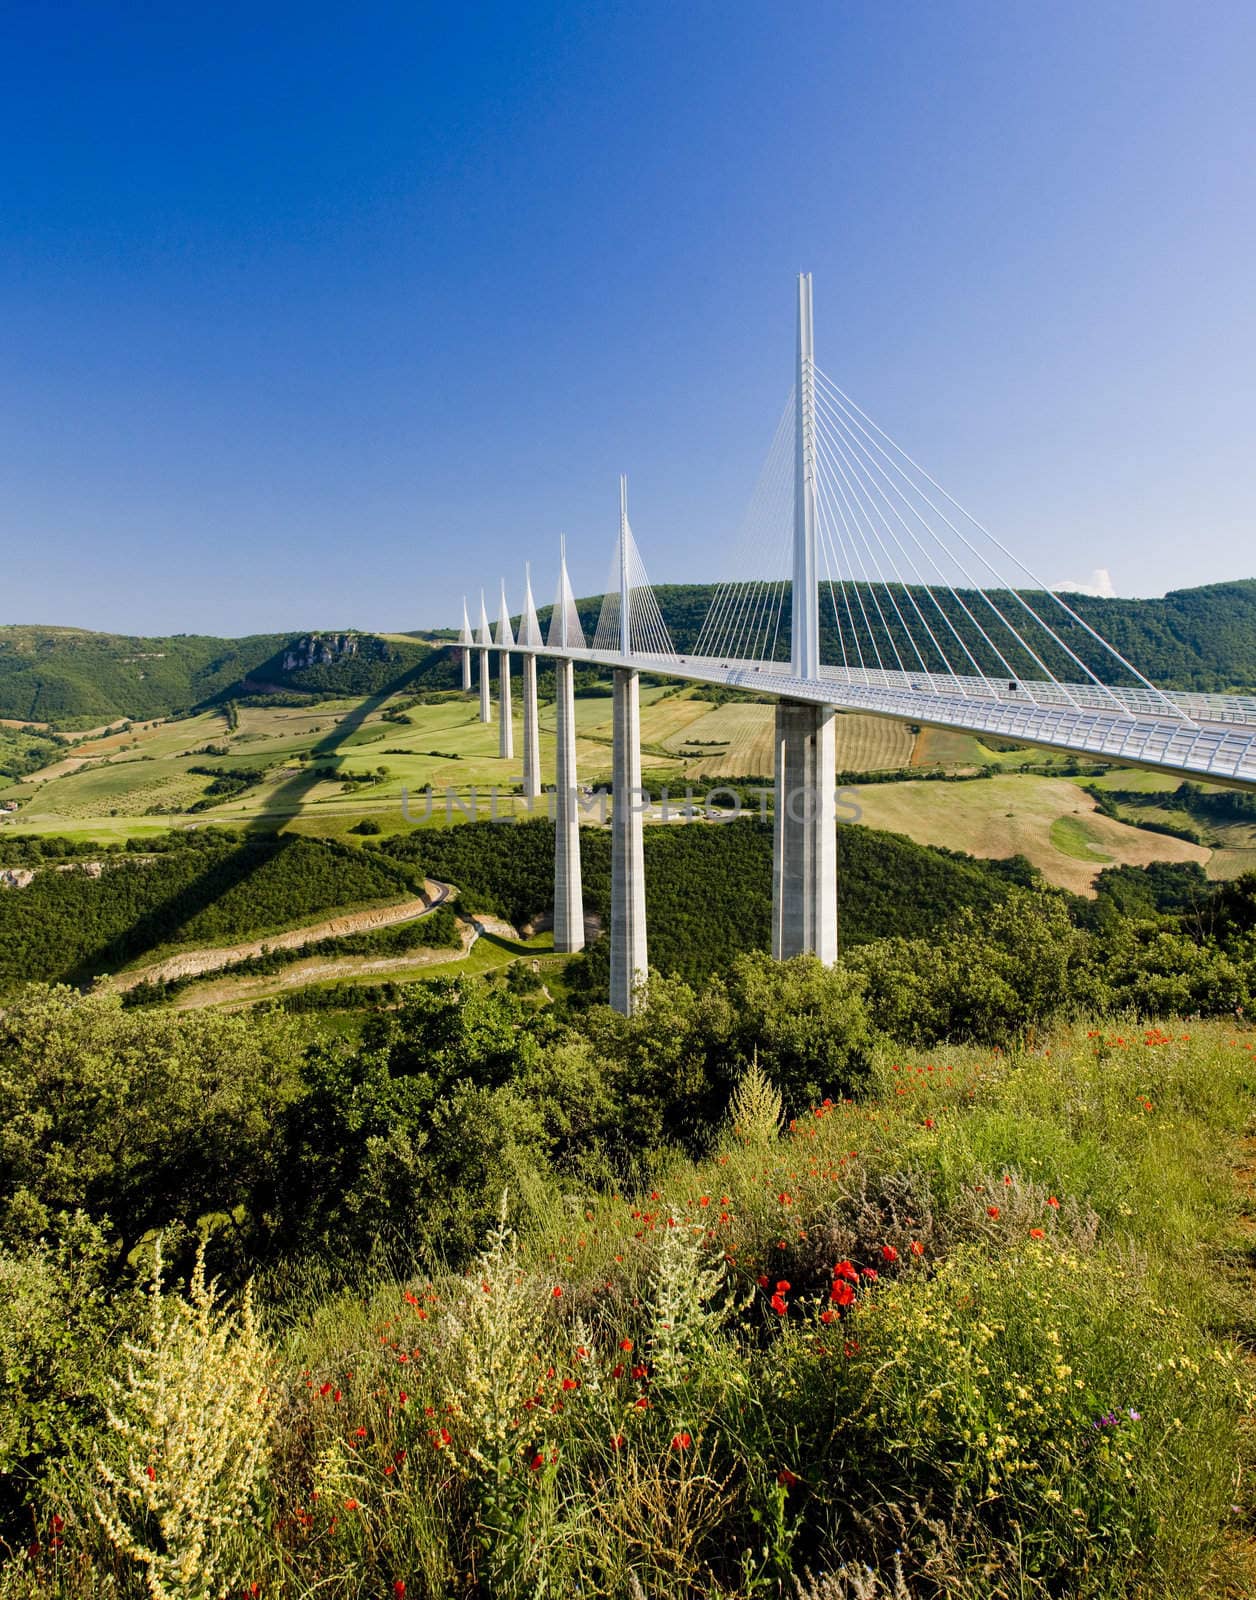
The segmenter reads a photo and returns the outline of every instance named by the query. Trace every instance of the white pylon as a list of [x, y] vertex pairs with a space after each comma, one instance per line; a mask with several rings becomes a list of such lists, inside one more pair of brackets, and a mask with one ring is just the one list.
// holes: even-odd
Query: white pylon
[[492, 640], [487, 614], [483, 588], [480, 592], [480, 620], [478, 640], [479, 648], [479, 684], [480, 718], [481, 723], [488, 724], [492, 721], [490, 681], [490, 648]]
[[472, 687], [472, 651], [473, 637], [470, 623], [466, 596], [463, 595], [463, 622], [459, 640], [461, 657], [462, 687], [464, 692], [469, 692]]

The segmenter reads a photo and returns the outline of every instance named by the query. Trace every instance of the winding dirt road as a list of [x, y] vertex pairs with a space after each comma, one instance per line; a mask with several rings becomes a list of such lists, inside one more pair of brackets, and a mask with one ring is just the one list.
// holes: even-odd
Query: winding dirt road
[[[293, 949], [325, 939], [379, 930], [423, 917], [455, 896], [454, 886], [437, 880], [424, 879], [424, 895], [392, 906], [343, 915], [312, 925], [229, 946], [219, 946], [181, 952], [157, 962], [112, 976], [103, 986], [114, 990], [128, 990], [145, 981], [155, 982], [202, 976], [241, 960], [260, 955], [264, 950]], [[381, 968], [391, 959], [382, 958]], [[454, 951], [455, 959], [464, 952]]]

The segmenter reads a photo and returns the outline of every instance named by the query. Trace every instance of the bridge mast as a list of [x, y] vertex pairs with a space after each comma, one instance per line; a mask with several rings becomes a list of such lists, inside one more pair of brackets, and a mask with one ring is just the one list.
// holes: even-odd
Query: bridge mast
[[791, 629], [793, 674], [798, 677], [815, 678], [819, 676], [819, 622], [816, 521], [816, 473], [813, 303], [811, 274], [798, 275], [797, 350], [796, 364], [794, 533]]
[[[775, 720], [775, 816], [772, 939], [774, 955], [782, 959], [809, 952], [829, 964], [837, 958], [835, 779], [835, 711], [829, 706], [783, 700], [777, 704]], [[816, 527], [816, 444], [812, 286], [810, 273], [798, 279], [795, 441], [794, 548], [791, 606], [791, 667], [794, 676], [816, 681], [820, 675], [818, 582]]]
[[[625, 1015], [633, 1012], [637, 987], [647, 976], [647, 948], [642, 815], [644, 799], [641, 783], [639, 673], [634, 669], [618, 667], [613, 672], [612, 833], [611, 933], [610, 950], [610, 1005]], [[620, 476], [619, 578], [620, 586], [619, 623], [620, 656], [627, 658], [632, 654], [630, 606], [631, 602], [629, 550], [631, 535], [627, 512], [627, 479]]]

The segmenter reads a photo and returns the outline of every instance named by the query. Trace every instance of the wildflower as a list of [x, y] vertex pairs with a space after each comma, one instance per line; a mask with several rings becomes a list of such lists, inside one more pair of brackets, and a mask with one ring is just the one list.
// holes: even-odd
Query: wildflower
[[770, 1280], [766, 1274], [758, 1276], [758, 1280], [759, 1286], [764, 1289], [767, 1289]]
[[631, 1377], [634, 1379], [645, 1379], [648, 1375], [648, 1369], [646, 1365], [643, 1364], [634, 1366], [631, 1370]]
[[356, 1510], [358, 1507], [358, 1502], [354, 1499], [345, 1499], [344, 1504], [346, 1510]]
[[643, 1395], [638, 1398], [635, 1403], [636, 1407], [640, 1409], [644, 1409], [649, 1408], [650, 1404], [649, 1398]]
[[1141, 1414], [1131, 1409], [1127, 1412], [1130, 1418], [1133, 1422], [1138, 1422], [1142, 1420]]
[[330, 1382], [324, 1382], [320, 1388], [319, 1393], [321, 1397], [326, 1397], [331, 1391], [331, 1386]]
[[566, 1376], [562, 1381], [562, 1389], [568, 1392], [572, 1391], [579, 1387], [579, 1380], [574, 1379]]
[[155, 1469], [151, 1464], [145, 1467], [146, 1474], [150, 1481], [155, 1481], [156, 1475]]
[[924, 1127], [928, 1130], [932, 1130], [935, 1126], [935, 1120], [931, 1117], [929, 1117], [924, 1120]]
[[843, 1280], [835, 1280], [830, 1291], [830, 1301], [841, 1307], [849, 1306], [853, 1302], [855, 1295], [853, 1287], [847, 1282]]
[[625, 1441], [623, 1434], [617, 1434], [612, 1437], [610, 1442], [613, 1450], [618, 1451], [623, 1448]]
[[776, 1293], [781, 1294], [786, 1293], [790, 1291], [792, 1285], [787, 1281], [781, 1280], [776, 1283]]
[[1000, 1212], [1000, 1208], [996, 1205], [987, 1206], [987, 1215], [993, 1219], [998, 1219]]
[[836, 1319], [836, 1314], [830, 1309], [825, 1309], [820, 1316], [821, 1323], [830, 1324]]
[[532, 1459], [529, 1464], [530, 1471], [534, 1472], [538, 1472], [544, 1468], [544, 1457], [542, 1453], [537, 1453]]
[[405, 1391], [399, 1391], [398, 1396], [398, 1403], [402, 1406], [406, 1405], [408, 1401], [408, 1393]]
[[796, 1486], [799, 1481], [798, 1476], [787, 1468], [782, 1468], [778, 1473], [777, 1478], [777, 1482], [788, 1489]]
[[900, 1258], [897, 1249], [887, 1244], [882, 1246], [881, 1254], [884, 1262], [891, 1264], [895, 1262]]
[[912, 1240], [910, 1246], [911, 1254], [918, 1256], [922, 1256], [924, 1252], [924, 1246], [922, 1242], [918, 1240]]
[[617, 1363], [612, 1370], [612, 1376], [616, 1379], [621, 1378], [625, 1369], [623, 1363]]
[[862, 1276], [870, 1280], [876, 1280], [879, 1275], [875, 1269], [868, 1267], [862, 1268]]
[[1047, 1199], [1047, 1205], [1058, 1210], [1060, 1206], [1060, 1202], [1058, 1198], [1053, 1195]]
[[411, 1291], [406, 1291], [404, 1295], [404, 1299], [406, 1303], [412, 1306], [417, 1306], [418, 1302], [417, 1298]]
[[779, 1293], [775, 1293], [771, 1298], [770, 1303], [771, 1308], [775, 1311], [778, 1316], [785, 1316], [788, 1309], [787, 1303], [783, 1296]]
[[404, 1580], [399, 1578], [394, 1581], [393, 1588], [394, 1595], [398, 1600], [402, 1600], [406, 1593], [406, 1584]]
[[835, 1278], [843, 1278], [853, 1282], [858, 1282], [858, 1273], [849, 1260], [843, 1260], [835, 1265], [833, 1270]]
[[710, 1197], [704, 1195], [699, 1198], [699, 1205], [704, 1208], [710, 1206]]
[[433, 1434], [433, 1448], [439, 1450], [449, 1445], [452, 1441], [452, 1437], [447, 1428], [442, 1427], [439, 1431]]
[[1029, 1230], [1029, 1235], [1031, 1239], [1040, 1240], [1045, 1237], [1044, 1230], [1039, 1227], [1034, 1227]]
[[689, 1448], [692, 1442], [690, 1433], [687, 1430], [674, 1436], [670, 1447], [675, 1450], [684, 1450]]
[[342, 1398], [342, 1392], [338, 1387], [334, 1392], [332, 1397], [334, 1403], [339, 1404]]
[[552, 1292], [552, 1297], [556, 1300], [561, 1298], [563, 1294], [563, 1288], [559, 1285], [554, 1285]]
[[634, 1347], [633, 1341], [629, 1338], [622, 1338], [619, 1344], [620, 1351], [631, 1352]]
[[355, 1431], [355, 1438], [365, 1438], [367, 1435], [367, 1429], [363, 1426], [359, 1426]]

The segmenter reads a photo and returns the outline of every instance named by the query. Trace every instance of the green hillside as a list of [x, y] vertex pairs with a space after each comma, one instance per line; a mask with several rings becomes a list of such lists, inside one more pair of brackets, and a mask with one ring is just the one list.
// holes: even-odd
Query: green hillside
[[[373, 635], [256, 635], [234, 640], [194, 635], [151, 638], [124, 636], [58, 627], [0, 626], [0, 717], [50, 723], [63, 727], [82, 727], [121, 719], [144, 720], [182, 713], [234, 694], [281, 689], [321, 695], [369, 695], [419, 676], [425, 663], [446, 665], [446, 658], [421, 641], [384, 641]], [[318, 649], [321, 641], [352, 640], [353, 650]]]

